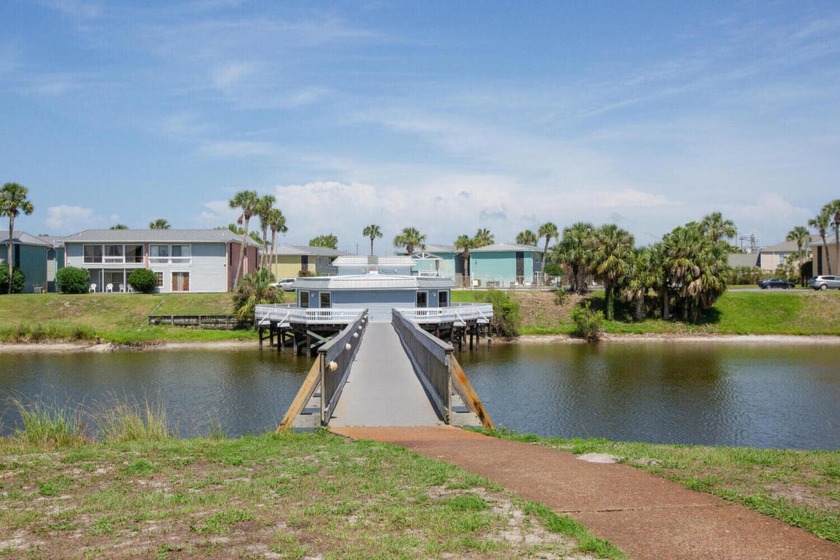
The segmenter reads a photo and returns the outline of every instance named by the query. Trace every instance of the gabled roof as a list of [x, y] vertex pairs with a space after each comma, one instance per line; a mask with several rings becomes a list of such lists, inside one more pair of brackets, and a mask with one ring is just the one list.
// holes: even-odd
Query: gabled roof
[[533, 252], [544, 253], [543, 249], [537, 246], [531, 245], [523, 245], [512, 243], [497, 243], [492, 245], [484, 246], [479, 248], [471, 249], [470, 253], [504, 252]]
[[336, 257], [347, 254], [346, 252], [329, 248], [308, 246], [288, 245], [279, 245], [274, 253], [279, 256], [315, 256]]
[[[65, 243], [205, 243], [236, 243], [241, 242], [242, 236], [226, 229], [148, 229], [102, 230], [87, 230], [67, 236], [63, 239]], [[248, 237], [247, 244], [251, 246], [259, 247], [259, 243]]]
[[[786, 241], [781, 243], [760, 249], [759, 253], [791, 252], [796, 252], [798, 249], [795, 241]], [[820, 240], [819, 236], [811, 236], [810, 240], [806, 242], [803, 248], [808, 246], [808, 245]]]
[[[36, 246], [53, 247], [53, 245], [45, 240], [22, 231], [14, 231], [13, 243], [20, 245], [29, 245]], [[8, 231], [0, 231], [0, 244], [7, 244], [9, 237]]]

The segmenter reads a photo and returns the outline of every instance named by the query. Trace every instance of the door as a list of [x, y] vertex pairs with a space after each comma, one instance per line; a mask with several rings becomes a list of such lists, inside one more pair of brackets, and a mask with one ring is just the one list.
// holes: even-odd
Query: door
[[516, 252], [516, 279], [518, 283], [524, 282], [524, 252]]
[[416, 308], [424, 308], [428, 306], [428, 292], [424, 291], [418, 291], [416, 297]]

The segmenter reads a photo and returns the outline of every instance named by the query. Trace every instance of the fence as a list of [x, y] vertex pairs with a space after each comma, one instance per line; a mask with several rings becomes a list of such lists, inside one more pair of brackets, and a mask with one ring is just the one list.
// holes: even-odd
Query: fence
[[234, 315], [148, 315], [148, 325], [165, 325], [227, 330], [246, 328], [250, 327], [250, 321], [240, 319]]

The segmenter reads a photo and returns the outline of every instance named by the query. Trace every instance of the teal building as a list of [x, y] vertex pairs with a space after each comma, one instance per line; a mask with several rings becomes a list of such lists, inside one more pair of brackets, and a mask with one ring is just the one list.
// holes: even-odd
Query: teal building
[[[55, 260], [57, 252], [54, 244], [48, 241], [21, 231], [22, 232], [14, 232], [13, 244], [14, 258], [14, 266], [22, 271], [25, 277], [23, 293], [44, 292], [48, 291], [50, 280], [54, 281], [54, 270], [51, 279], [50, 274], [49, 260], [51, 256]], [[8, 232], [0, 232], [0, 261], [8, 263]]]
[[537, 276], [541, 273], [544, 251], [537, 246], [500, 243], [470, 250], [470, 275], [473, 286], [504, 288], [515, 286], [526, 286], [535, 285], [539, 282]]

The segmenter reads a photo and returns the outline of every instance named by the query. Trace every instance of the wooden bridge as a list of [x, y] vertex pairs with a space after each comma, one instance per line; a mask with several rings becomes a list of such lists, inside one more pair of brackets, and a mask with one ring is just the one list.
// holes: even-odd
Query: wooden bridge
[[[393, 309], [391, 323], [369, 322], [366, 312], [362, 311], [336, 335], [318, 347], [316, 359], [293, 402], [283, 417], [278, 431], [294, 428], [313, 428], [324, 426], [425, 426], [444, 424], [494, 427], [491, 420], [454, 355], [454, 346], [425, 331], [419, 323], [406, 317], [404, 310]], [[482, 312], [487, 316], [486, 307]]]

